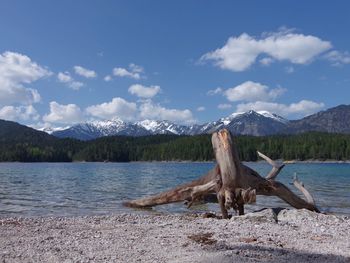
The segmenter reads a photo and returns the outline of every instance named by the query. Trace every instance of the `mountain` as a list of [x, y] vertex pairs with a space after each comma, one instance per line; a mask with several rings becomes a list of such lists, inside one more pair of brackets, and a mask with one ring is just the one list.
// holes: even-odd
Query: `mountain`
[[253, 111], [234, 113], [224, 118], [211, 122], [199, 125], [179, 125], [169, 121], [145, 120], [133, 123], [125, 122], [119, 119], [115, 119], [108, 121], [97, 121], [78, 124], [66, 129], [52, 132], [52, 135], [62, 138], [68, 137], [83, 140], [89, 140], [107, 136], [117, 135], [138, 136], [161, 134], [188, 135], [209, 134], [219, 129], [226, 128], [230, 130], [233, 134], [240, 135], [264, 136], [278, 134], [293, 134], [314, 131], [334, 133], [350, 133], [350, 105], [342, 105], [305, 117], [299, 120], [289, 120], [268, 111]]
[[160, 134], [187, 135], [207, 134], [222, 128], [227, 128], [234, 134], [238, 134], [260, 136], [275, 134], [286, 128], [289, 121], [277, 115], [264, 111], [255, 112], [255, 110], [243, 113], [235, 113], [225, 118], [222, 118], [217, 121], [211, 122], [201, 125], [179, 125], [165, 120], [161, 121], [153, 120], [145, 120], [133, 123], [128, 123], [119, 119], [115, 119], [108, 121], [97, 121], [78, 124], [63, 130], [53, 131], [52, 135], [62, 138], [68, 137], [83, 140], [89, 140], [107, 136], [121, 135], [134, 136], [140, 136]]
[[219, 120], [215, 122], [208, 123], [201, 128], [201, 133], [211, 133], [217, 130], [222, 128], [226, 128], [230, 130], [233, 134], [245, 135], [262, 136], [280, 133], [281, 131], [286, 129], [289, 121], [280, 116], [271, 113], [266, 111], [258, 111], [258, 112], [251, 110], [251, 111], [239, 113], [234, 113], [227, 117]]
[[191, 126], [178, 125], [168, 121], [147, 120], [142, 121], [136, 122], [136, 125], [145, 129], [151, 134], [172, 134], [179, 135], [188, 134], [189, 132], [189, 127]]
[[26, 142], [30, 141], [35, 144], [35, 143], [43, 141], [48, 141], [52, 142], [57, 140], [57, 138], [48, 134], [45, 132], [36, 130], [32, 128], [19, 124], [15, 122], [3, 120], [0, 120], [0, 143], [12, 143], [14, 142], [19, 143]]
[[153, 134], [143, 127], [137, 124], [128, 123], [116, 118], [116, 119], [104, 121], [100, 121], [88, 122], [75, 125], [67, 129], [52, 132], [52, 136], [53, 135], [60, 138], [74, 138], [82, 140], [88, 140], [95, 139], [100, 137], [109, 136], [121, 135], [130, 136], [142, 136], [149, 135]]
[[339, 106], [323, 111], [317, 113], [303, 118], [299, 120], [291, 121], [288, 126], [288, 129], [283, 132], [288, 133], [302, 133], [310, 131], [315, 131], [333, 133], [350, 133], [350, 105], [339, 105]]
[[49, 162], [62, 162], [71, 161], [73, 154], [81, 149], [82, 142], [70, 139], [61, 139], [38, 130], [10, 121], [0, 120], [0, 161], [10, 162], [8, 161], [35, 162], [40, 162], [44, 161]]

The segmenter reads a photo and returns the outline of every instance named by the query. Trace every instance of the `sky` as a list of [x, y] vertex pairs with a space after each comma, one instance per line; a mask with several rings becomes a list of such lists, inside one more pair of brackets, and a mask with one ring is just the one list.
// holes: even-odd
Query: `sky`
[[350, 1], [304, 1], [298, 4], [294, 1], [196, 1], [191, 0], [167, 1], [156, 0], [150, 1], [93, 1], [88, 0], [34, 1], [0, 0], [0, 119], [11, 120], [34, 127], [63, 127], [86, 121], [118, 119], [132, 122], [146, 119], [167, 120], [182, 124], [203, 123], [225, 117], [235, 112], [267, 110], [289, 119], [297, 119], [340, 104], [349, 104], [350, 94], [350, 26]]

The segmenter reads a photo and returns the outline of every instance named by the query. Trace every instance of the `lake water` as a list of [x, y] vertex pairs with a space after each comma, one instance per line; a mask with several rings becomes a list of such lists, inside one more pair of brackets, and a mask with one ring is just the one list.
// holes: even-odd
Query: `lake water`
[[[195, 206], [189, 210], [181, 203], [160, 206], [148, 211], [122, 207], [122, 201], [138, 198], [157, 193], [180, 184], [194, 179], [205, 173], [215, 165], [211, 163], [146, 163], [0, 163], [0, 217], [17, 216], [63, 216], [86, 215], [97, 215], [115, 213], [137, 213], [168, 212], [177, 213], [211, 211], [218, 211], [218, 204]], [[298, 174], [299, 180], [304, 182], [305, 186], [312, 194], [321, 210], [329, 213], [344, 214], [350, 215], [350, 164], [294, 164], [286, 166], [278, 176], [278, 180], [287, 185], [294, 190], [294, 186], [290, 185], [294, 172]], [[247, 211], [255, 210], [265, 207], [289, 207], [286, 203], [274, 197], [257, 196], [257, 204], [246, 206]], [[271, 167], [265, 163], [248, 163], [248, 165], [263, 175], [267, 174]]]

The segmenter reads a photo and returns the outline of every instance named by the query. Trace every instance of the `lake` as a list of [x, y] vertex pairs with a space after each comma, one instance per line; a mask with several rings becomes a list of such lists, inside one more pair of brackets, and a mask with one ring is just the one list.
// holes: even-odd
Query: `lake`
[[[151, 210], [140, 210], [123, 207], [121, 202], [131, 199], [138, 198], [157, 193], [180, 184], [194, 179], [205, 173], [214, 166], [214, 163], [179, 163], [139, 162], [137, 163], [0, 163], [0, 217], [19, 216], [59, 216], [100, 215], [114, 213], [150, 213], [155, 212], [170, 213], [178, 213], [212, 211], [219, 211], [218, 204], [202, 205], [187, 209], [182, 203], [159, 206]], [[287, 165], [278, 176], [277, 179], [294, 190], [294, 186], [290, 185], [294, 172], [298, 174], [299, 179], [312, 194], [321, 210], [330, 213], [350, 215], [350, 164], [313, 164], [299, 163]], [[285, 203], [274, 197], [257, 196], [257, 204], [246, 206], [246, 211], [258, 210], [263, 207], [290, 207]], [[262, 162], [246, 164], [265, 176], [272, 167]]]

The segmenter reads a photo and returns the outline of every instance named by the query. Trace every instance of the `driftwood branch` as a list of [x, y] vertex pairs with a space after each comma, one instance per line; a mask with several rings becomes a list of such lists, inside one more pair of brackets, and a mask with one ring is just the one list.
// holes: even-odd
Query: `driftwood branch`
[[182, 185], [156, 195], [126, 202], [123, 204], [130, 207], [150, 207], [158, 205], [185, 201], [190, 208], [195, 202], [209, 202], [216, 201], [219, 203], [223, 218], [228, 218], [228, 212], [231, 208], [237, 211], [240, 215], [244, 214], [244, 204], [253, 203], [256, 201], [256, 195], [276, 196], [280, 198], [290, 205], [298, 209], [305, 208], [314, 211], [319, 212], [311, 195], [302, 184], [298, 180], [294, 180], [294, 185], [303, 193], [307, 200], [302, 199], [283, 184], [274, 180], [285, 165], [279, 164], [258, 151], [258, 155], [265, 160], [272, 166], [272, 170], [265, 178], [261, 176], [254, 170], [241, 163], [238, 157], [238, 153], [233, 138], [228, 130], [224, 129], [216, 132], [212, 136], [212, 143], [217, 163], [215, 167], [202, 177], [186, 184]]
[[265, 160], [272, 166], [272, 170], [269, 173], [265, 178], [269, 180], [274, 180], [275, 178], [279, 173], [285, 165], [286, 164], [279, 164], [275, 161], [274, 161], [265, 155], [258, 151], [257, 150], [258, 155]]
[[307, 200], [308, 203], [315, 206], [315, 202], [314, 199], [307, 189], [305, 188], [303, 183], [299, 181], [297, 176], [295, 172], [294, 176], [293, 181], [294, 186], [303, 193], [303, 194]]

